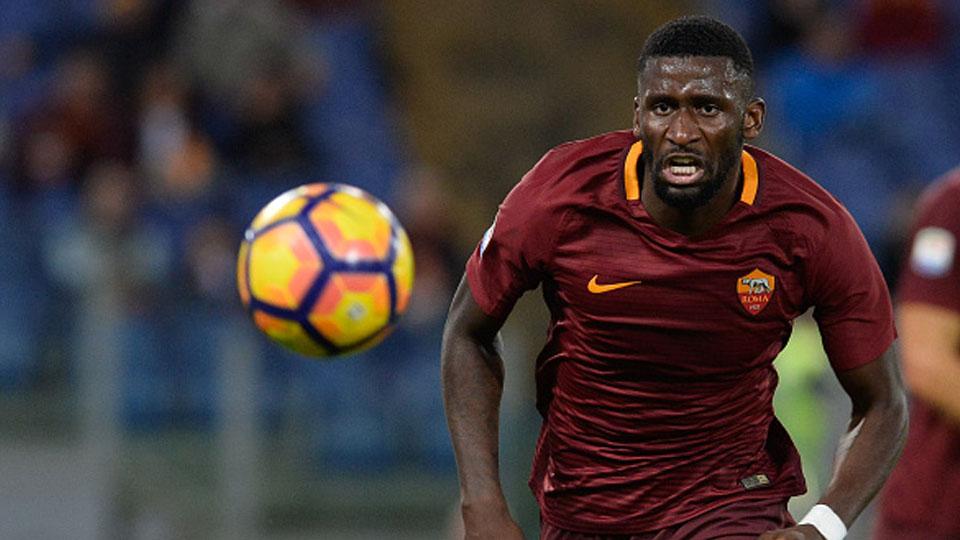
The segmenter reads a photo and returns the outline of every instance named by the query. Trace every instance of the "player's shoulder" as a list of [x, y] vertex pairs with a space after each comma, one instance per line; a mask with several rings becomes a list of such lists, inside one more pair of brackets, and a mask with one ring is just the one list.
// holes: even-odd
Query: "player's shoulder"
[[522, 179], [520, 183], [552, 188], [570, 187], [569, 184], [580, 178], [588, 178], [594, 167], [617, 167], [622, 154], [632, 145], [635, 139], [630, 131], [623, 130], [605, 133], [584, 139], [575, 140], [563, 143], [550, 149]]
[[545, 157], [554, 157], [560, 159], [571, 159], [576, 160], [612, 152], [619, 152], [625, 147], [632, 145], [635, 141], [635, 137], [630, 130], [618, 130], [599, 134], [588, 138], [569, 141], [557, 146], [548, 151]]
[[937, 179], [923, 191], [918, 202], [918, 207], [922, 213], [925, 210], [941, 207], [956, 209], [960, 214], [960, 167], [956, 167], [943, 175]]
[[784, 160], [765, 150], [749, 145], [746, 150], [756, 160], [761, 178], [761, 195], [759, 208], [784, 226], [799, 231], [821, 232], [834, 226], [853, 224], [853, 219], [842, 203], [809, 176]]
[[588, 205], [597, 197], [597, 188], [609, 183], [609, 175], [620, 169], [623, 157], [635, 140], [629, 130], [601, 134], [591, 138], [567, 142], [550, 149], [512, 188], [500, 208], [502, 214], [515, 212], [529, 219], [539, 214], [547, 215], [550, 219], [572, 207]]
[[763, 203], [774, 207], [787, 206], [810, 206], [814, 210], [830, 212], [842, 207], [841, 203], [823, 187], [805, 173], [768, 151], [748, 145], [747, 151], [757, 162], [761, 175]]

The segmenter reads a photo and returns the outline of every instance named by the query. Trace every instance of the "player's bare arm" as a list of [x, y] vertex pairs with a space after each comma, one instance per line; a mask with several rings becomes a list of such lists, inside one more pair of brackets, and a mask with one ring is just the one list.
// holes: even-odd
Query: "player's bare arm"
[[521, 530], [509, 514], [499, 477], [499, 443], [498, 434], [500, 402], [503, 388], [504, 368], [500, 353], [499, 330], [504, 322], [484, 314], [474, 299], [467, 282], [463, 278], [454, 296], [444, 330], [441, 360], [441, 372], [446, 415], [458, 466], [463, 520], [467, 538], [509, 539], [522, 538]]
[[901, 356], [906, 383], [915, 396], [936, 408], [960, 427], [960, 313], [941, 307], [923, 303], [910, 302], [901, 305], [897, 322], [901, 332]]
[[[892, 351], [888, 351], [879, 358], [861, 367], [837, 373], [838, 380], [852, 401], [852, 412], [848, 430], [841, 442], [833, 478], [818, 504], [826, 505], [849, 527], [875, 495], [889, 474], [905, 442], [907, 430], [907, 409], [905, 392]], [[793, 528], [765, 533], [760, 540], [777, 540], [822, 538], [811, 525], [802, 525]]]

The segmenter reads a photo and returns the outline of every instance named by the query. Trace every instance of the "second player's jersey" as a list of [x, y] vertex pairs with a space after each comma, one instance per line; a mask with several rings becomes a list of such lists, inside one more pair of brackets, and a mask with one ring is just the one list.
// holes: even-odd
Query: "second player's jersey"
[[[881, 509], [885, 525], [912, 532], [915, 538], [935, 539], [960, 538], [960, 519], [956, 516], [960, 505], [960, 425], [927, 402], [914, 398], [910, 408], [910, 428], [906, 446], [898, 463], [884, 487]], [[960, 169], [957, 169], [926, 191], [919, 203], [916, 222], [913, 228], [910, 252], [899, 283], [898, 303], [918, 303], [942, 308], [960, 314], [960, 260], [956, 257], [960, 235]]]
[[853, 220], [837, 201], [800, 172], [764, 151], [748, 146], [743, 155], [741, 197], [720, 223], [705, 234], [690, 238], [658, 226], [639, 201], [642, 145], [627, 131], [561, 145], [547, 154], [506, 197], [491, 228], [467, 264], [468, 283], [479, 306], [491, 316], [504, 317], [522, 293], [541, 284], [551, 315], [548, 337], [536, 365], [538, 407], [544, 419], [530, 482], [547, 522], [569, 530], [599, 533], [642, 532], [684, 521], [710, 509], [745, 498], [785, 498], [805, 490], [797, 452], [772, 412], [772, 396], [778, 379], [771, 363], [789, 337], [792, 320], [812, 306], [833, 368], [847, 370], [872, 361], [888, 348], [895, 336], [889, 298], [878, 267]]

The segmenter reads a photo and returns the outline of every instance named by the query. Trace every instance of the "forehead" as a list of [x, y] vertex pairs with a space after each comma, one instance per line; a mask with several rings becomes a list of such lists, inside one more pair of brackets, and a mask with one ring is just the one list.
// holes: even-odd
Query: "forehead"
[[736, 94], [739, 78], [732, 59], [724, 57], [692, 56], [688, 57], [654, 57], [647, 60], [640, 74], [640, 82], [642, 93], [659, 92], [694, 91], [716, 93], [732, 96]]

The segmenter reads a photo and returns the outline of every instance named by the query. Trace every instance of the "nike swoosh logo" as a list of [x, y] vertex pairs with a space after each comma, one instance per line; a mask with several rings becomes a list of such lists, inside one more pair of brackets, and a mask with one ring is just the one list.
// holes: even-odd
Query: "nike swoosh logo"
[[594, 275], [588, 283], [587, 286], [588, 291], [595, 294], [600, 294], [620, 289], [641, 283], [641, 281], [630, 281], [606, 284], [597, 284], [598, 275]]

